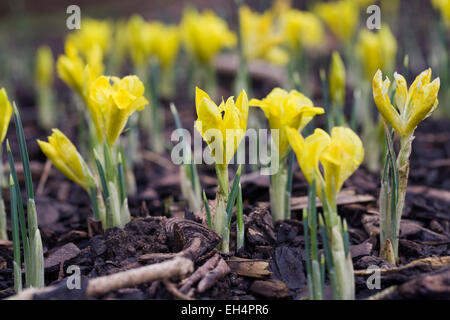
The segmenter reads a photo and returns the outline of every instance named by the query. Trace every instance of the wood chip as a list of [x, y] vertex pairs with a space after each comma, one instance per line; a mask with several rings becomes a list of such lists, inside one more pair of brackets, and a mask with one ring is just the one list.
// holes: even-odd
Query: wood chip
[[268, 277], [273, 273], [268, 270], [269, 262], [265, 260], [248, 259], [236, 257], [231, 257], [227, 262], [232, 272], [233, 272], [241, 276], [260, 279]]
[[289, 291], [285, 283], [281, 281], [277, 280], [269, 279], [271, 280], [257, 280], [252, 284], [250, 289], [252, 292], [268, 298], [285, 298], [289, 296]]
[[[441, 268], [450, 266], [450, 256], [444, 256], [442, 257], [432, 257], [420, 259], [411, 262], [404, 266], [388, 268], [380, 270], [381, 274], [386, 274], [399, 272], [418, 267], [428, 268], [432, 270], [436, 270]], [[355, 275], [369, 275], [373, 274], [373, 271], [363, 270], [354, 270]]]
[[61, 265], [59, 264], [72, 259], [76, 257], [81, 252], [79, 248], [74, 244], [72, 243], [68, 243], [60, 248], [54, 252], [47, 258], [46, 258], [44, 262], [44, 266], [46, 269], [51, 268], [55, 266]]

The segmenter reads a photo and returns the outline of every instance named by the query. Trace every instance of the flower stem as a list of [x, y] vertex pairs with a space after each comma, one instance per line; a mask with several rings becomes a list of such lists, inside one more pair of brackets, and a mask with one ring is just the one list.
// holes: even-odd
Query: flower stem
[[280, 160], [280, 166], [278, 172], [277, 172], [271, 176], [270, 194], [270, 198], [271, 212], [274, 219], [276, 221], [287, 219], [285, 207], [286, 207], [287, 188], [288, 176], [288, 169], [285, 158]]

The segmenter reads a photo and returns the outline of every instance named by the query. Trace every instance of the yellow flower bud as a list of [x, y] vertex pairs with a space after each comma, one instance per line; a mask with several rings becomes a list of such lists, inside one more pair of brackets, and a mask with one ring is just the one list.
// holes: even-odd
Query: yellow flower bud
[[0, 90], [0, 144], [4, 141], [8, 128], [10, 121], [12, 113], [12, 107], [10, 102], [8, 98], [6, 90], [3, 88], [1, 89]]
[[[342, 187], [344, 182], [354, 173], [361, 163], [364, 157], [364, 150], [363, 145], [360, 139], [351, 129], [343, 127], [333, 127], [330, 137], [323, 129], [316, 129], [313, 134], [304, 139], [297, 130], [290, 128], [287, 129], [287, 135], [291, 146], [296, 154], [299, 165], [309, 184], [315, 179], [317, 188], [317, 195], [323, 200], [324, 191], [329, 202], [333, 204], [336, 200], [336, 196]], [[319, 164], [323, 167], [323, 175], [322, 173]]]
[[211, 63], [211, 60], [219, 53], [222, 48], [235, 46], [236, 42], [236, 37], [234, 33], [229, 30], [225, 20], [221, 19], [212, 11], [206, 10], [202, 13], [200, 13], [194, 9], [189, 9], [184, 13], [180, 28], [182, 35], [182, 39], [185, 47], [189, 54], [193, 56], [198, 60], [204, 63]]
[[408, 90], [405, 78], [396, 72], [394, 75], [396, 86], [395, 99], [396, 107], [393, 106], [388, 95], [390, 83], [388, 77], [382, 82], [382, 72], [378, 70], [373, 79], [373, 94], [375, 103], [379, 111], [383, 117], [394, 129], [401, 137], [408, 137], [413, 134], [418, 124], [430, 115], [438, 105], [438, 101], [437, 97], [440, 86], [440, 81], [439, 77], [435, 79], [431, 82], [431, 69], [427, 69], [417, 76], [413, 83]]
[[48, 137], [48, 142], [37, 140], [40, 147], [43, 152], [52, 162], [54, 166], [66, 176], [66, 177], [79, 185], [89, 192], [89, 189], [95, 186], [95, 180], [92, 174], [81, 155], [78, 152], [76, 148], [68, 138], [58, 129], [52, 129], [52, 135]]
[[221, 165], [227, 165], [235, 154], [239, 145], [244, 137], [247, 126], [248, 113], [249, 109], [247, 94], [243, 90], [235, 102], [233, 97], [229, 97], [226, 102], [223, 102], [218, 106], [212, 101], [207, 93], [196, 87], [196, 105], [197, 119], [195, 123], [195, 128], [201, 135], [205, 141], [210, 147], [216, 164]]
[[307, 97], [301, 93], [295, 90], [288, 92], [280, 88], [274, 88], [263, 100], [253, 99], [250, 100], [250, 106], [259, 107], [263, 110], [266, 117], [269, 121], [270, 130], [279, 130], [278, 151], [281, 159], [288, 154], [289, 143], [286, 134], [286, 128], [289, 127], [293, 128], [300, 132], [312, 119], [315, 115], [324, 113], [323, 109], [319, 107], [314, 107], [312, 101]]
[[111, 146], [113, 145], [123, 131], [129, 117], [137, 110], [141, 111], [148, 102], [144, 96], [144, 86], [137, 76], [132, 75], [122, 78], [101, 76], [93, 81], [89, 89], [88, 105], [91, 113], [92, 118], [96, 127], [100, 138], [106, 138]]
[[346, 88], [345, 90], [346, 80], [346, 73], [345, 66], [338, 52], [334, 51], [332, 55], [329, 74], [329, 87], [331, 99], [332, 102], [341, 106], [343, 106], [345, 100], [345, 96]]
[[35, 76], [37, 84], [42, 87], [50, 87], [53, 83], [54, 61], [53, 55], [51, 49], [47, 46], [40, 46], [37, 51]]

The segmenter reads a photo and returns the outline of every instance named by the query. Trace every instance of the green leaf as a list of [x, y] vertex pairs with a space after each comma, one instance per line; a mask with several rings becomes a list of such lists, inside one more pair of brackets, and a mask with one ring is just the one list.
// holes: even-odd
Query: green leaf
[[244, 246], [244, 229], [243, 210], [242, 189], [240, 183], [239, 184], [239, 189], [237, 201], [237, 210], [236, 214], [237, 222], [237, 250], [238, 250]]
[[212, 231], [214, 229], [214, 225], [213, 225], [211, 213], [209, 205], [205, 192], [203, 190], [203, 201], [205, 206], [205, 210], [207, 218], [207, 222], [208, 226]]
[[22, 123], [18, 109], [14, 101], [13, 103], [13, 108], [14, 120], [16, 128], [16, 132], [18, 140], [20, 152], [22, 160], [23, 168], [25, 176], [25, 180], [27, 196], [28, 199], [34, 199], [34, 194], [32, 178], [29, 161], [29, 158], [27, 148], [26, 141], [23, 129]]
[[240, 180], [240, 179], [242, 168], [240, 164], [235, 175], [230, 193], [228, 198], [226, 210], [227, 218], [227, 223], [228, 227], [230, 226], [232, 215], [232, 211], [238, 195]]

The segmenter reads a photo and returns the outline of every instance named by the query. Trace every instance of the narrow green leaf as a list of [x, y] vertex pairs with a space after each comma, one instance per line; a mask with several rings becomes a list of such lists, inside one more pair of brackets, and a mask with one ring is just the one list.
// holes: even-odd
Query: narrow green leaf
[[19, 232], [18, 211], [17, 209], [18, 205], [17, 197], [15, 188], [14, 181], [10, 174], [10, 184], [11, 206], [11, 222], [13, 245], [14, 267], [14, 283], [16, 294], [22, 290], [21, 261], [20, 244]]
[[303, 211], [303, 219], [302, 217], [303, 229], [305, 246], [306, 266], [306, 270], [307, 276], [310, 281], [308, 281], [308, 285], [309, 297], [311, 299], [313, 299], [314, 295], [313, 291], [312, 274], [311, 252], [310, 243], [309, 223], [308, 219], [309, 220], [308, 212], [307, 208], [304, 208]]
[[226, 210], [227, 218], [227, 223], [228, 227], [230, 226], [232, 215], [232, 211], [238, 195], [240, 179], [242, 168], [240, 164], [235, 175], [230, 193], [228, 198]]
[[12, 153], [10, 147], [8, 139], [7, 141], [7, 150], [10, 169], [10, 175], [13, 181], [12, 185], [14, 190], [12, 190], [11, 196], [15, 195], [16, 208], [18, 212], [19, 222], [19, 227], [22, 239], [22, 242], [24, 250], [24, 260], [26, 268], [29, 263], [30, 252], [29, 247], [29, 240], [27, 232], [27, 228], [24, 210], [23, 205], [22, 197], [15, 167]]
[[27, 196], [28, 199], [34, 199], [34, 194], [32, 178], [29, 161], [29, 158], [27, 148], [26, 141], [23, 129], [22, 123], [18, 109], [14, 101], [13, 103], [13, 108], [14, 120], [16, 128], [16, 132], [18, 140], [20, 152], [22, 160], [23, 168], [25, 176], [25, 180]]
[[240, 182], [239, 184], [239, 189], [237, 201], [237, 210], [236, 214], [237, 220], [237, 250], [238, 250], [244, 246], [244, 226], [243, 213], [243, 209], [242, 190]]
[[207, 217], [207, 221], [208, 227], [212, 230], [214, 229], [211, 213], [209, 205], [205, 192], [203, 190], [203, 200], [205, 208], [206, 215]]
[[119, 161], [117, 166], [118, 174], [119, 187], [120, 203], [123, 203], [125, 200], [127, 196], [126, 193], [126, 185], [124, 169], [123, 160], [123, 155], [120, 151], [119, 156]]

